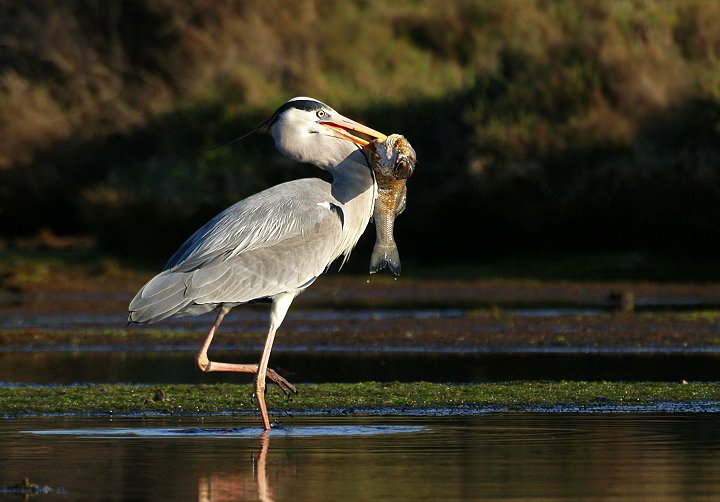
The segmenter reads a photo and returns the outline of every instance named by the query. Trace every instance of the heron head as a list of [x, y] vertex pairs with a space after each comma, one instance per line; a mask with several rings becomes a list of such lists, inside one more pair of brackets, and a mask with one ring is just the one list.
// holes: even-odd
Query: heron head
[[329, 106], [315, 99], [306, 97], [296, 97], [284, 103], [262, 127], [271, 133], [280, 152], [286, 156], [298, 161], [311, 163], [323, 168], [333, 168], [347, 157], [352, 150], [367, 146], [374, 140], [383, 140], [387, 137], [381, 133], [342, 115]]

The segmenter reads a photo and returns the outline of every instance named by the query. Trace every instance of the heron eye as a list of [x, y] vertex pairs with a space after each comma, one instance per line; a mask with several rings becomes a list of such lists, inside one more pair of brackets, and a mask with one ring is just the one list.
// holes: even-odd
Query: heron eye
[[326, 115], [326, 112], [323, 110], [319, 110], [316, 112], [316, 116], [321, 119]]

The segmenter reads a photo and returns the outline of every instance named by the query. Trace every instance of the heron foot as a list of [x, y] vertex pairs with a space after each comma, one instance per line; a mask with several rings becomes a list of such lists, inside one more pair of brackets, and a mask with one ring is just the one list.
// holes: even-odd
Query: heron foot
[[[258, 364], [246, 364], [228, 363], [213, 361], [209, 360], [206, 353], [201, 352], [197, 355], [196, 362], [201, 371], [206, 372], [233, 372], [252, 373], [257, 375], [258, 371]], [[278, 385], [285, 395], [298, 394], [297, 388], [286, 379], [278, 374], [275, 370], [268, 368], [266, 376], [269, 380]]]
[[279, 386], [283, 393], [287, 396], [291, 394], [298, 394], [297, 388], [286, 379], [278, 374], [274, 369], [268, 368], [267, 371], [267, 377], [273, 382]]

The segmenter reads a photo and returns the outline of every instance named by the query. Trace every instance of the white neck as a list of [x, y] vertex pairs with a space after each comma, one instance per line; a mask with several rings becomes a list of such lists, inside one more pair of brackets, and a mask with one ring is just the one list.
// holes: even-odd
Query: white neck
[[291, 109], [280, 115], [272, 130], [276, 148], [285, 156], [296, 161], [311, 163], [332, 174], [331, 194], [343, 208], [343, 239], [338, 244], [336, 257], [343, 253], [347, 257], [366, 228], [373, 211], [376, 192], [375, 183], [364, 153], [358, 146], [333, 134], [327, 127], [309, 122], [301, 111]]
[[357, 149], [339, 164], [328, 170], [333, 176], [331, 191], [333, 196], [342, 206], [344, 217], [343, 228], [344, 240], [339, 243], [337, 255], [344, 254], [346, 260], [367, 226], [372, 215], [377, 191], [374, 178], [367, 163], [364, 153]]

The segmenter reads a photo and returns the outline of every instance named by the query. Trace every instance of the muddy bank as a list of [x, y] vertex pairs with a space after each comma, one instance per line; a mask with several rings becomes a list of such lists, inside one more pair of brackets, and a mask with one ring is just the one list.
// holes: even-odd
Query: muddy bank
[[[426, 319], [396, 318], [392, 321], [367, 319], [362, 321], [333, 320], [329, 331], [327, 321], [291, 320], [286, 323], [277, 338], [276, 349], [306, 347], [313, 350], [348, 348], [362, 349], [401, 348], [412, 350], [458, 350], [495, 349], [520, 350], [524, 348], [661, 348], [665, 347], [696, 348], [720, 351], [720, 319], [695, 319], [680, 315], [637, 315], [558, 316], [539, 318], [515, 316], [511, 314], [476, 314], [451, 318]], [[5, 351], [38, 349], [98, 347], [117, 348], [142, 346], [183, 348], [198, 345], [204, 337], [205, 328], [197, 326], [196, 330], [186, 328], [181, 331], [135, 328], [122, 329], [94, 328], [65, 329], [60, 331], [38, 327], [29, 329], [17, 327], [0, 330], [0, 348]], [[243, 329], [243, 320], [228, 323], [216, 338], [213, 348], [259, 348], [264, 340], [264, 332], [256, 324]]]
[[[720, 352], [720, 283], [666, 283], [615, 281], [554, 281], [487, 279], [467, 280], [423, 279], [409, 275], [396, 280], [384, 274], [368, 276], [332, 272], [319, 278], [311, 288], [297, 298], [278, 334], [276, 350], [306, 348], [319, 351], [335, 348], [382, 348], [418, 350], [511, 350], [534, 349], [661, 348], [694, 349]], [[153, 273], [124, 269], [102, 260], [90, 266], [21, 264], [10, 280], [16, 287], [0, 290], [0, 350], [51, 350], [55, 348], [97, 348], [160, 347], [197, 348], [212, 321], [212, 315], [170, 320], [151, 326], [127, 326], [126, 316], [129, 299]], [[262, 345], [267, 327], [267, 305], [239, 306], [226, 318], [213, 346], [217, 348], [255, 348]]]
[[[276, 350], [305, 348], [317, 351], [342, 348], [367, 349], [449, 350], [507, 350], [538, 349], [659, 348], [698, 349], [720, 352], [720, 312], [613, 313], [601, 311], [565, 314], [538, 310], [421, 310], [373, 309], [365, 311], [298, 309], [291, 312], [276, 338]], [[64, 314], [13, 313], [0, 322], [0, 351], [64, 348], [103, 347], [109, 349], [147, 346], [183, 349], [199, 345], [212, 321], [212, 315], [163, 322], [154, 326], [126, 326], [124, 311], [119, 304], [117, 310], [83, 315]], [[265, 337], [267, 311], [262, 308], [236, 308], [226, 320], [214, 342], [213, 348], [255, 348], [261, 346]]]

